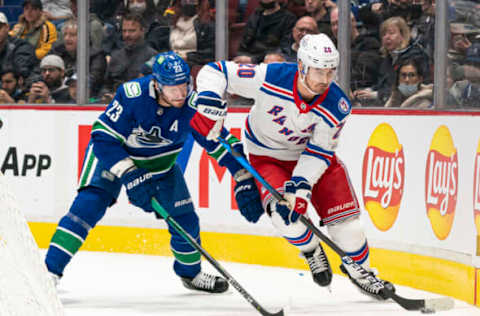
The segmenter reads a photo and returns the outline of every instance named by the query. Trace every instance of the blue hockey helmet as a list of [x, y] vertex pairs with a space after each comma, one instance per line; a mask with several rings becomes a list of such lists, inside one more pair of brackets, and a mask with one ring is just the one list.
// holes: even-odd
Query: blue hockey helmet
[[178, 55], [172, 51], [161, 53], [156, 55], [152, 67], [152, 74], [154, 78], [158, 83], [160, 90], [162, 86], [170, 86], [179, 85], [185, 83], [190, 84], [190, 69], [187, 63]]

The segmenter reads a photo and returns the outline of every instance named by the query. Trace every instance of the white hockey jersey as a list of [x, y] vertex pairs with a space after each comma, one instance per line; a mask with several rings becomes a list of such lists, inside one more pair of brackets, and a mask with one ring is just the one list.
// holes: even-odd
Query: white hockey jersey
[[351, 105], [348, 98], [337, 84], [333, 82], [324, 94], [318, 96], [310, 103], [305, 102], [297, 92], [297, 83], [298, 77], [297, 64], [291, 63], [281, 63], [253, 65], [238, 64], [226, 61], [207, 64], [199, 73], [197, 79], [197, 88], [199, 96], [203, 95], [211, 97], [224, 97], [225, 91], [256, 100], [247, 118], [243, 137], [246, 143], [248, 152], [252, 154], [272, 157], [279, 160], [298, 161], [292, 176], [305, 178], [312, 188], [331, 163], [336, 149], [340, 132], [351, 110]]

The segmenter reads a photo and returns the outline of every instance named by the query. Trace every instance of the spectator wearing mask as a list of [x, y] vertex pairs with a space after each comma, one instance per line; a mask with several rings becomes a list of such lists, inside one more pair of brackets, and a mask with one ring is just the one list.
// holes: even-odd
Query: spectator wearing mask
[[396, 82], [392, 89], [392, 93], [390, 97], [386, 102], [385, 107], [415, 108], [418, 109], [428, 109], [433, 107], [433, 84], [423, 84], [423, 75], [422, 68], [416, 59], [408, 59], [401, 62], [398, 67], [396, 75]]
[[9, 26], [8, 21], [4, 13], [0, 12], [0, 71], [12, 68], [24, 79], [30, 76], [31, 72], [38, 63], [35, 53], [34, 47], [26, 41], [22, 39], [9, 36], [8, 32], [9, 30]]
[[65, 75], [64, 77], [65, 66], [62, 58], [56, 55], [51, 54], [44, 57], [40, 63], [41, 77], [37, 78], [32, 78], [32, 81], [28, 96], [27, 103], [66, 103], [69, 99], [68, 89], [64, 84]]
[[423, 0], [422, 9], [422, 15], [415, 21], [411, 27], [412, 39], [420, 44], [425, 50], [431, 61], [433, 61], [434, 42], [435, 28], [435, 0]]
[[148, 30], [151, 24], [155, 21], [157, 12], [155, 4], [153, 0], [129, 0], [125, 1], [122, 1], [118, 10], [117, 15], [124, 16], [129, 13], [137, 14], [142, 16], [146, 30]]
[[300, 40], [307, 34], [318, 34], [319, 32], [317, 24], [315, 20], [310, 16], [305, 16], [298, 19], [295, 25], [292, 30], [292, 34], [290, 44], [281, 48], [281, 52], [285, 57], [288, 62], [297, 62], [297, 54], [299, 46]]
[[1, 85], [0, 94], [0, 104], [14, 104], [25, 98], [25, 94], [22, 88], [23, 83], [23, 79], [14, 69], [10, 68], [11, 69], [5, 69], [0, 72]]
[[202, 6], [198, 0], [180, 0], [180, 6], [176, 8], [178, 13], [177, 17], [173, 20], [173, 24], [170, 31], [169, 40], [170, 49], [183, 58], [191, 67], [195, 65], [202, 65], [214, 60], [215, 52], [215, 25], [208, 13], [208, 2], [203, 1]]
[[10, 36], [17, 37], [27, 40], [35, 49], [36, 57], [40, 60], [49, 53], [53, 44], [57, 39], [57, 32], [55, 27], [47, 18], [43, 13], [43, 6], [41, 0], [25, 0], [23, 3], [23, 14], [20, 15], [18, 23], [14, 25], [13, 29], [10, 32]]
[[262, 61], [266, 51], [273, 51], [279, 49], [284, 45], [288, 45], [288, 40], [296, 21], [296, 16], [281, 7], [278, 0], [260, 0], [259, 7], [248, 19], [245, 31], [238, 50], [237, 55], [234, 59], [235, 62], [247, 64], [258, 63]]
[[332, 36], [330, 24], [330, 11], [337, 6], [333, 1], [329, 0], [305, 0], [305, 7], [306, 15], [313, 17], [317, 23], [318, 29], [320, 33], [327, 34], [331, 38]]
[[357, 90], [353, 92], [354, 96], [363, 103], [364, 102], [371, 106], [383, 106], [390, 96], [392, 87], [396, 81], [396, 75], [395, 70], [401, 62], [407, 59], [414, 58], [420, 61], [424, 81], [430, 83], [430, 66], [428, 56], [421, 46], [411, 41], [410, 33], [410, 29], [404, 19], [400, 17], [392, 17], [383, 22], [380, 28], [380, 33], [382, 44], [380, 51], [383, 56], [382, 60], [379, 66], [378, 78], [376, 84], [372, 87]]
[[137, 14], [130, 13], [123, 17], [122, 24], [122, 39], [124, 43], [124, 47], [114, 50], [112, 53], [111, 59], [107, 67], [107, 72], [104, 87], [104, 93], [107, 93], [105, 100], [113, 96], [111, 95], [121, 83], [137, 78], [144, 63], [158, 52], [149, 46], [144, 39], [145, 30], [142, 17]]
[[[78, 22], [75, 20], [68, 20], [63, 25], [62, 29], [63, 41], [54, 44], [51, 52], [61, 57], [65, 64], [65, 71], [67, 75], [71, 75], [76, 72], [77, 50], [77, 42]], [[106, 69], [106, 64], [105, 53], [100, 49], [94, 47], [90, 47], [89, 52], [89, 76], [90, 96], [96, 96], [102, 87]]]

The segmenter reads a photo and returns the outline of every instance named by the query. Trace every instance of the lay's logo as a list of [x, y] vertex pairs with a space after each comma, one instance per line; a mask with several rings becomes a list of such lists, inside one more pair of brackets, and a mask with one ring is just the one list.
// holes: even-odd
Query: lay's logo
[[449, 129], [445, 125], [441, 125], [436, 131], [432, 139], [427, 158], [425, 181], [426, 179], [425, 190], [425, 195], [427, 214], [434, 232], [438, 239], [443, 240], [449, 235], [453, 222], [456, 206], [458, 187], [458, 162], [457, 151], [454, 145]]
[[473, 193], [474, 199], [473, 207], [474, 211], [474, 218], [477, 231], [477, 235], [480, 235], [480, 139], [479, 141], [475, 157], [474, 176], [474, 195]]
[[396, 134], [392, 127], [388, 124], [382, 122], [373, 132], [369, 140], [367, 148], [364, 155], [363, 164], [362, 190], [363, 194], [364, 205], [370, 216], [375, 226], [382, 231], [386, 231], [392, 227], [398, 215], [403, 192], [405, 169], [405, 160], [402, 146], [399, 142]]

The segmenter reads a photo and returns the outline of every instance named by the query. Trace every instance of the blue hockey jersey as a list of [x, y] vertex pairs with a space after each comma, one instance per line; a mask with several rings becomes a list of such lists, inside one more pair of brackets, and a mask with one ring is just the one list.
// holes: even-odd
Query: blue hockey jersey
[[[192, 90], [188, 95], [183, 108], [167, 107], [158, 104], [153, 82], [153, 77], [151, 75], [127, 82], [119, 87], [113, 100], [95, 122], [91, 133], [94, 152], [105, 169], [119, 177], [130, 166], [124, 162], [134, 163], [137, 167], [148, 169], [154, 174], [162, 174], [170, 170], [175, 163], [189, 133], [193, 135], [196, 141], [205, 148], [210, 155], [217, 159], [220, 165], [225, 166], [234, 174], [241, 167], [229, 153], [217, 142], [207, 141], [200, 135], [192, 130], [189, 123], [196, 111], [196, 93]], [[240, 141], [223, 129], [222, 135], [235, 145], [238, 151], [243, 152]]]

